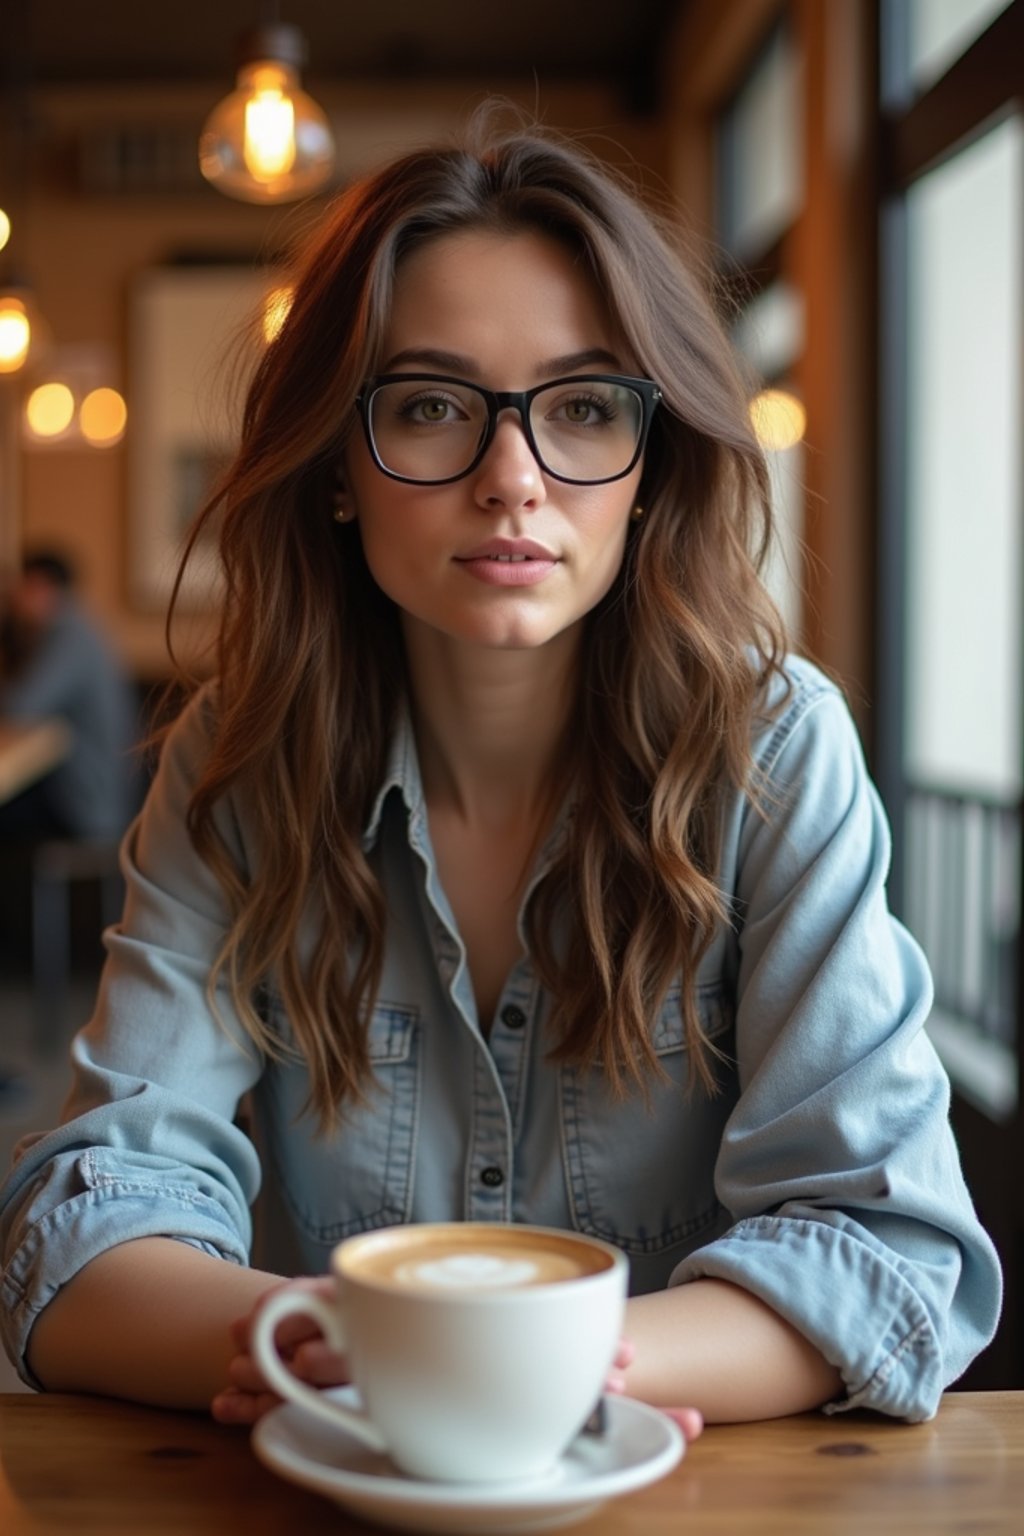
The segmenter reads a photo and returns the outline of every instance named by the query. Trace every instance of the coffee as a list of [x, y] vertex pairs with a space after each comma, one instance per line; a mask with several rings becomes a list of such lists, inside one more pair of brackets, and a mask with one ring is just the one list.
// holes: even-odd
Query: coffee
[[573, 1239], [571, 1235], [526, 1233], [514, 1227], [477, 1229], [474, 1224], [403, 1228], [375, 1236], [365, 1248], [354, 1239], [343, 1261], [344, 1272], [364, 1282], [428, 1292], [445, 1293], [515, 1289], [577, 1280], [608, 1268], [610, 1262], [601, 1251]]
[[[332, 1253], [333, 1297], [286, 1287], [267, 1297], [256, 1317], [252, 1349], [268, 1381], [284, 1397], [392, 1459], [411, 1477], [481, 1483], [548, 1476], [600, 1396], [621, 1333], [628, 1274], [626, 1257], [608, 1244], [575, 1233], [520, 1224], [426, 1223], [377, 1230], [347, 1239]], [[293, 1375], [275, 1349], [274, 1334], [279, 1321], [301, 1315], [318, 1325], [334, 1349], [345, 1352], [358, 1405], [313, 1389]]]

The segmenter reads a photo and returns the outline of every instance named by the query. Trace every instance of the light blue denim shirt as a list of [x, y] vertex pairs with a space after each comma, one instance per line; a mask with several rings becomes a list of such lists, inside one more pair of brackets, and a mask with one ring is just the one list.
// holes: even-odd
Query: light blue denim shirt
[[[124, 842], [128, 891], [123, 923], [111, 933], [96, 1014], [73, 1044], [74, 1084], [60, 1129], [24, 1139], [0, 1199], [5, 1347], [22, 1370], [30, 1327], [57, 1290], [102, 1249], [142, 1235], [168, 1234], [242, 1265], [253, 1259], [286, 1273], [326, 1271], [331, 1246], [347, 1235], [386, 1224], [446, 1219], [534, 1222], [598, 1234], [628, 1253], [634, 1294], [714, 1275], [754, 1292], [794, 1324], [839, 1368], [848, 1394], [834, 1407], [867, 1406], [914, 1421], [934, 1414], [940, 1394], [993, 1335], [1001, 1298], [998, 1261], [966, 1194], [948, 1121], [948, 1083], [924, 1030], [932, 989], [922, 953], [885, 907], [888, 832], [846, 708], [837, 690], [806, 662], [791, 662], [791, 696], [754, 744], [771, 800], [766, 817], [738, 794], [727, 809], [720, 879], [735, 920], [721, 928], [699, 971], [697, 1007], [722, 1057], [718, 1096], [687, 1092], [688, 1059], [677, 992], [650, 1023], [666, 1080], [622, 1102], [611, 1096], [599, 1070], [555, 1066], [546, 1059], [548, 1002], [527, 954], [509, 974], [488, 1039], [480, 1030], [463, 946], [437, 873], [411, 729], [400, 728], [364, 840], [388, 896], [389, 920], [383, 982], [369, 1032], [378, 1090], [328, 1138], [315, 1138], [303, 1066], [257, 1061], [223, 997], [221, 1026], [213, 1021], [203, 990], [227, 923], [223, 893], [184, 832], [184, 810], [208, 741], [210, 699], [195, 700], [169, 737], [147, 806]], [[243, 869], [257, 857], [244, 806], [226, 799], [218, 823]], [[236, 1121], [244, 1095], [251, 1108], [252, 1138]], [[287, 1038], [288, 1022], [271, 992], [273, 1021]]]

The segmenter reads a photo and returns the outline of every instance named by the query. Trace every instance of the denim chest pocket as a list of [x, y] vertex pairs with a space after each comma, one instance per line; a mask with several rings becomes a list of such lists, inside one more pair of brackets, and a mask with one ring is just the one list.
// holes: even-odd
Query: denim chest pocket
[[[712, 1097], [698, 1084], [687, 1092], [690, 1065], [679, 993], [669, 995], [654, 1028], [653, 1043], [665, 1079], [650, 1082], [648, 1101], [636, 1089], [616, 1100], [599, 1069], [564, 1068], [560, 1077], [563, 1145], [569, 1201], [575, 1228], [609, 1241], [635, 1257], [659, 1255], [683, 1245], [693, 1246], [720, 1221], [722, 1213], [714, 1189], [714, 1174], [723, 1128], [736, 1100], [735, 1074], [728, 1062], [714, 1068], [721, 1090]], [[720, 988], [699, 991], [696, 1003], [704, 1032], [727, 1056], [732, 1047], [733, 1020]]]
[[354, 1233], [411, 1220], [420, 1085], [418, 1011], [415, 1006], [377, 1003], [368, 1030], [368, 1046], [373, 1075], [364, 1104], [345, 1106], [339, 1127], [326, 1137], [316, 1137], [314, 1116], [303, 1110], [309, 1080], [303, 1066], [276, 1067], [268, 1073], [265, 1129], [285, 1205], [304, 1235], [328, 1247]]

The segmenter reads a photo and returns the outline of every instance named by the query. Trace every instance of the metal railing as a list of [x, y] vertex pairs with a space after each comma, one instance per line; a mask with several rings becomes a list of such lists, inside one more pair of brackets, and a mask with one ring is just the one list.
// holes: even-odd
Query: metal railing
[[1021, 981], [1022, 802], [910, 783], [905, 804], [902, 914], [927, 954], [935, 980], [935, 1008], [929, 1028], [957, 1086], [997, 1119], [1013, 1113], [1018, 1101]]

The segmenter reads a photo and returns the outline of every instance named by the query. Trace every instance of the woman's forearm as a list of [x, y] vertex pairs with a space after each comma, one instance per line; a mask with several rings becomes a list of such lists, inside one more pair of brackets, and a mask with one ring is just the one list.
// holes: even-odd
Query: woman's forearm
[[165, 1407], [203, 1409], [227, 1380], [227, 1365], [235, 1350], [228, 1331], [232, 1322], [250, 1311], [260, 1295], [280, 1284], [280, 1278], [236, 1265], [169, 1238], [153, 1237], [130, 1241], [104, 1252], [79, 1271], [41, 1313], [31, 1332], [28, 1349], [29, 1367], [46, 1389], [107, 1394]]
[[[230, 1337], [230, 1324], [250, 1311], [259, 1297], [282, 1282], [279, 1277], [235, 1265], [168, 1238], [145, 1238], [118, 1245], [87, 1264], [41, 1313], [28, 1342], [29, 1367], [47, 1389], [108, 1394], [166, 1407], [204, 1409], [227, 1381], [227, 1366], [236, 1349]], [[710, 1423], [776, 1417], [817, 1407], [842, 1393], [840, 1375], [798, 1331], [752, 1294], [726, 1282], [708, 1279], [629, 1300], [625, 1330], [636, 1351], [627, 1375], [627, 1391], [659, 1406], [695, 1405]]]
[[635, 1347], [635, 1357], [626, 1374], [626, 1389], [631, 1395], [659, 1406], [693, 1405], [711, 1423], [778, 1417], [815, 1408], [843, 1393], [840, 1374], [803, 1335], [754, 1295], [730, 1283], [714, 1279], [701, 1279], [661, 1292], [634, 1298], [628, 1302], [625, 1333]]

